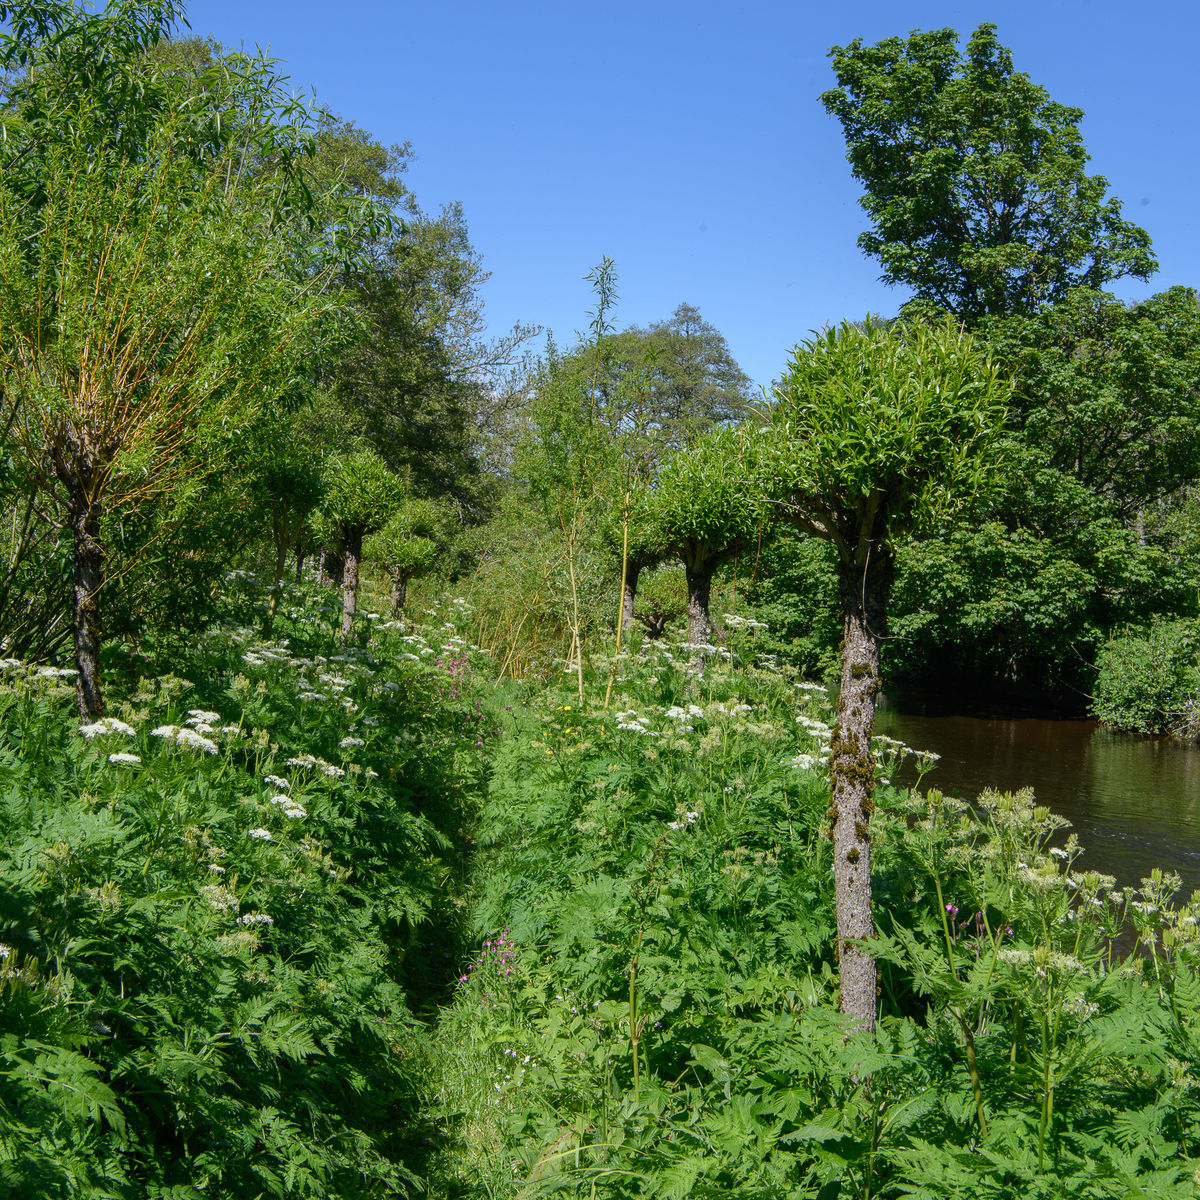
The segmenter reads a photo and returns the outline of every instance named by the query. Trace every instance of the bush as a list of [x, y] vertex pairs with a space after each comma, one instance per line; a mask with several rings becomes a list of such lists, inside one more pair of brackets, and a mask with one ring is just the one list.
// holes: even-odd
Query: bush
[[1194, 620], [1159, 621], [1142, 629], [1128, 628], [1112, 638], [1100, 651], [1093, 711], [1098, 719], [1117, 728], [1143, 733], [1172, 734], [1194, 738], [1200, 735], [1200, 717], [1195, 702], [1200, 685], [1200, 623]]

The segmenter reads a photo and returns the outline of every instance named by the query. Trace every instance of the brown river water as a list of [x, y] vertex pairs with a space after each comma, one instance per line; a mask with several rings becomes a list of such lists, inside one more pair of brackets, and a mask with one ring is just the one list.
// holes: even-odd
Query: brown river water
[[[1075, 869], [1093, 869], [1116, 876], [1119, 886], [1135, 885], [1155, 866], [1179, 873], [1184, 884], [1177, 899], [1185, 899], [1200, 886], [1200, 747], [1113, 732], [1091, 721], [920, 715], [900, 712], [885, 701], [877, 711], [875, 732], [941, 755], [941, 760], [922, 784], [972, 801], [988, 785], [1004, 792], [1031, 785], [1038, 801], [1069, 820], [1084, 850]], [[911, 783], [913, 772], [901, 770], [896, 783]]]

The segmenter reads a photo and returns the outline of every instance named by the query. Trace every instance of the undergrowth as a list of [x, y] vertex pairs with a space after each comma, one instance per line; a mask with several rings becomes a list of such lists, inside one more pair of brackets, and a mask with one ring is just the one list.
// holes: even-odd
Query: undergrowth
[[[914, 750], [877, 738], [874, 895], [880, 984], [876, 1033], [851, 1033], [838, 1013], [826, 769], [832, 708], [822, 687], [798, 678], [753, 619], [732, 620], [718, 650], [633, 640], [618, 659], [590, 658], [581, 707], [575, 676], [497, 682], [500, 663], [470, 645], [480, 617], [467, 600], [425, 606], [409, 626], [365, 614], [357, 642], [343, 649], [333, 639], [338, 606], [319, 593], [285, 601], [271, 642], [253, 624], [219, 629], [190, 646], [118, 648], [108, 666], [113, 700], [105, 723], [79, 728], [67, 674], [6, 661], [0, 698], [0, 1194], [22, 1197], [471, 1197], [804, 1198], [1194, 1197], [1200, 1160], [1198, 898], [1176, 902], [1177, 879], [1155, 872], [1136, 890], [1074, 867], [1079, 848], [1029, 792], [963, 801], [887, 783]], [[262, 601], [251, 579], [237, 579], [248, 614]]]

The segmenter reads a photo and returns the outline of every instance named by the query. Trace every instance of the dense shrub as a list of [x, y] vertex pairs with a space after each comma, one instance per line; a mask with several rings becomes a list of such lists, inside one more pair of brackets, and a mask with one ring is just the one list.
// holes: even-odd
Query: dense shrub
[[1200, 625], [1194, 620], [1162, 621], [1144, 627], [1127, 629], [1113, 636], [1100, 651], [1093, 709], [1099, 720], [1121, 729], [1154, 734], [1170, 733], [1195, 738], [1200, 732], [1200, 714], [1197, 710], [1197, 696], [1200, 691]]

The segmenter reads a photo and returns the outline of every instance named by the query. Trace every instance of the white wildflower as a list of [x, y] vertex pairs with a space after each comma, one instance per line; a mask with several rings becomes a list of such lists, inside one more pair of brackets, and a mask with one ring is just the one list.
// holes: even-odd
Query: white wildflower
[[214, 883], [200, 888], [200, 895], [204, 897], [213, 909], [223, 912], [228, 911], [238, 912], [239, 902], [236, 895], [221, 884]]
[[201, 751], [205, 753], [214, 755], [218, 753], [218, 748], [215, 743], [194, 730], [185, 728], [178, 730], [174, 739], [176, 744]]
[[88, 725], [82, 725], [78, 731], [89, 740], [94, 736], [114, 733], [118, 733], [129, 737], [136, 736], [136, 730], [130, 725], [115, 718], [103, 718], [96, 722]]
[[142, 761], [139, 755], [125, 752], [116, 752], [108, 755], [108, 762], [115, 764], [137, 764]]
[[266, 914], [262, 913], [249, 913], [243, 915], [238, 918], [238, 923], [244, 926], [257, 925], [262, 925], [269, 926], [273, 925], [273, 918]]
[[261, 828], [255, 828], [248, 831], [248, 836], [253, 839], [260, 840], [269, 841], [273, 840], [272, 835], [268, 830]]
[[207, 869], [210, 873], [225, 875], [226, 868], [217, 864], [208, 864]]
[[190, 726], [205, 725], [213, 725], [220, 720], [220, 714], [211, 711], [194, 709], [188, 711], [188, 719], [185, 723]]
[[278, 789], [285, 790], [290, 789], [290, 783], [285, 779], [276, 775], [266, 775], [264, 778], [265, 782], [269, 783]]
[[353, 747], [361, 747], [365, 745], [365, 741], [360, 738], [349, 736], [342, 739], [339, 743], [339, 748], [346, 749]]

